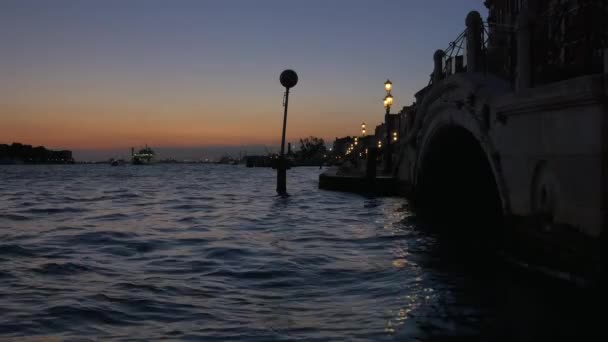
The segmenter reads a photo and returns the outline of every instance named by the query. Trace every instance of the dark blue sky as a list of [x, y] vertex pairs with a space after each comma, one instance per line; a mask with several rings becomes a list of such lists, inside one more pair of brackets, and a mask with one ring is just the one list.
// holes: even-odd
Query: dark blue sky
[[280, 136], [282, 91], [277, 77], [283, 68], [294, 68], [300, 76], [300, 83], [294, 90], [288, 133], [290, 141], [305, 135], [317, 135], [327, 138], [356, 133], [362, 121], [372, 127], [382, 120], [383, 83], [388, 77], [393, 81], [396, 108], [410, 103], [415, 92], [427, 83], [432, 67], [432, 53], [439, 48], [443, 48], [464, 29], [464, 19], [469, 10], [479, 10], [486, 16], [482, 0], [350, 0], [260, 1], [112, 0], [97, 1], [77, 0], [33, 1], [25, 0], [3, 0], [0, 4], [0, 45], [3, 51], [0, 63], [0, 128], [2, 135], [14, 140], [67, 148], [113, 149], [132, 145], [175, 146], [187, 147], [217, 145], [276, 144]]

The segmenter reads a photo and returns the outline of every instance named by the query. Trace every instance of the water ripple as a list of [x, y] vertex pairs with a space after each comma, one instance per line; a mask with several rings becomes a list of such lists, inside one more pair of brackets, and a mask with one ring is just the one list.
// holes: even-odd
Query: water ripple
[[[483, 295], [490, 289], [512, 283], [517, 277], [505, 277], [486, 284], [450, 269], [460, 262], [434, 253], [439, 240], [417, 229], [418, 223], [402, 198], [369, 198], [317, 189], [318, 168], [294, 168], [288, 172], [289, 199], [274, 196], [275, 172], [269, 168], [211, 165], [157, 165], [148, 167], [93, 165], [63, 166], [2, 166], [0, 233], [0, 339], [18, 340], [39, 336], [69, 340], [189, 340], [316, 341], [339, 340], [358, 341], [381, 340], [474, 340], [492, 315], [486, 308], [495, 298]], [[518, 315], [508, 313], [501, 321]]]
[[75, 263], [68, 262], [66, 263], [49, 263], [45, 264], [38, 268], [33, 270], [33, 271], [41, 274], [53, 276], [58, 275], [72, 275], [84, 272], [92, 271], [92, 268], [84, 265]]
[[3, 219], [9, 220], [12, 221], [24, 221], [29, 220], [32, 218], [30, 217], [21, 215], [13, 214], [0, 214], [0, 220]]

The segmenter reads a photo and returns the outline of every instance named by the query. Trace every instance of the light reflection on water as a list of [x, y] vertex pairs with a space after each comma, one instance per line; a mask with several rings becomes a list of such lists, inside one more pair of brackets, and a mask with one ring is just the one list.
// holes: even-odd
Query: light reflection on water
[[[467, 263], [444, 253], [437, 238], [419, 228], [404, 198], [372, 198], [356, 195], [317, 190], [318, 168], [294, 168], [288, 172], [288, 199], [274, 196], [275, 173], [270, 169], [215, 165], [156, 165], [147, 167], [92, 165], [64, 166], [0, 166], [0, 308], [0, 337], [37, 336], [61, 336], [65, 338], [209, 340], [418, 340], [475, 339], [496, 340], [500, 337], [547, 336], [542, 328], [535, 336], [528, 321], [512, 321], [522, 308], [505, 308], [501, 300], [491, 300], [497, 293], [519, 306], [538, 295], [534, 288], [514, 282], [493, 264], [479, 272], [462, 266]], [[522, 327], [523, 335], [503, 334], [503, 318], [506, 326]], [[534, 312], [544, 314], [541, 304]]]

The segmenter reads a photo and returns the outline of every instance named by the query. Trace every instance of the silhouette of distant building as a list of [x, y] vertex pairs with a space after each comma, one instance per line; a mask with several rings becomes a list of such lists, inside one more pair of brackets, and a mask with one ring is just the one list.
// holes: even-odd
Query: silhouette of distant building
[[58, 151], [48, 150], [43, 146], [33, 147], [30, 145], [26, 145], [19, 143], [14, 143], [10, 145], [0, 144], [0, 163], [5, 164], [13, 164], [17, 163], [30, 164], [62, 164], [73, 163], [74, 161], [71, 150], [62, 150]]
[[332, 150], [334, 154], [343, 156], [346, 152], [348, 148], [354, 141], [352, 137], [350, 136], [346, 136], [348, 137], [338, 138], [336, 137], [333, 143]]

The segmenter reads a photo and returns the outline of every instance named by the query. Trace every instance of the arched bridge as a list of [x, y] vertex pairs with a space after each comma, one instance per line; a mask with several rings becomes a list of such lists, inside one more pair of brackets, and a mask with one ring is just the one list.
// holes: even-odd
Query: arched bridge
[[522, 24], [517, 30], [518, 54], [515, 80], [507, 80], [488, 71], [487, 58], [492, 49], [484, 46], [483, 25], [478, 13], [474, 12], [467, 19], [466, 50], [468, 65], [459, 71], [446, 63], [457, 59], [440, 50], [435, 53], [435, 67], [432, 82], [416, 95], [416, 103], [394, 117], [401, 139], [394, 148], [393, 158], [397, 160], [392, 171], [404, 193], [411, 198], [420, 212], [435, 218], [444, 218], [448, 225], [463, 220], [468, 226], [478, 224], [482, 232], [499, 234], [502, 243], [510, 242], [511, 246], [528, 257], [539, 258], [576, 273], [595, 273], [606, 258], [608, 227], [608, 62], [603, 73], [590, 74], [550, 83], [533, 85], [528, 74], [531, 67], [529, 33]]
[[[596, 61], [590, 65], [578, 65], [579, 72], [572, 75], [573, 65], [562, 65], [563, 74], [549, 73], [556, 64], [539, 60], [537, 56], [556, 57], [534, 42], [546, 23], [536, 23], [524, 5], [518, 12], [515, 25], [489, 26], [483, 23], [478, 12], [471, 12], [466, 19], [467, 30], [445, 50], [437, 50], [434, 55], [434, 69], [430, 84], [416, 94], [416, 102], [399, 113], [385, 115], [385, 123], [379, 126], [369, 149], [365, 178], [329, 171], [320, 176], [319, 186], [326, 189], [391, 192], [396, 188], [412, 202], [420, 216], [438, 221], [454, 234], [472, 233], [472, 240], [489, 241], [491, 248], [509, 249], [512, 255], [559, 270], [564, 277], [608, 275], [608, 154], [608, 50], [603, 50], [603, 64], [597, 68], [597, 49], [592, 51], [580, 50], [581, 60]], [[383, 174], [376, 175], [376, 142], [385, 140]], [[389, 144], [394, 136], [397, 143]]]

